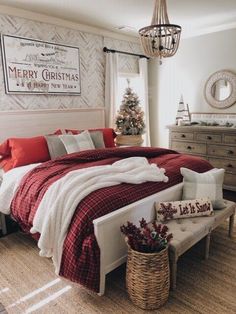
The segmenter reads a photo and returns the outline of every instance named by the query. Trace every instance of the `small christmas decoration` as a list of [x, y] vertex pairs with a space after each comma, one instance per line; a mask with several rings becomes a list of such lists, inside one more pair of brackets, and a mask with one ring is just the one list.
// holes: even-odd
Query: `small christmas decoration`
[[139, 105], [140, 102], [138, 97], [129, 86], [130, 82], [127, 78], [127, 80], [128, 86], [123, 97], [122, 103], [116, 117], [116, 131], [117, 131], [122, 135], [140, 135], [144, 133], [145, 126], [144, 119], [144, 113]]
[[183, 96], [182, 94], [181, 96], [178, 107], [176, 118], [176, 125], [178, 125], [181, 123], [178, 121], [183, 120], [184, 105]]
[[189, 113], [189, 108], [188, 104], [184, 105], [183, 95], [181, 95], [177, 112], [176, 119], [176, 125], [181, 125], [182, 120], [184, 124], [189, 124], [191, 120], [190, 111]]
[[183, 120], [185, 124], [190, 124], [191, 120], [191, 116], [189, 110], [189, 106], [190, 105], [186, 104], [183, 116]]

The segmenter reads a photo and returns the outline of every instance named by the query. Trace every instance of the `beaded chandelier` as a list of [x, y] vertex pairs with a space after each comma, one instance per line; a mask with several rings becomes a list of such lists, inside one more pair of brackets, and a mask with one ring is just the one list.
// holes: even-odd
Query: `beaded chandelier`
[[169, 57], [173, 56], [176, 52], [178, 48], [180, 39], [181, 31], [181, 26], [173, 24], [170, 24], [167, 12], [166, 0], [156, 0], [152, 21], [150, 26], [143, 27], [139, 31], [141, 42], [145, 55], [149, 57], [158, 57], [162, 58]]

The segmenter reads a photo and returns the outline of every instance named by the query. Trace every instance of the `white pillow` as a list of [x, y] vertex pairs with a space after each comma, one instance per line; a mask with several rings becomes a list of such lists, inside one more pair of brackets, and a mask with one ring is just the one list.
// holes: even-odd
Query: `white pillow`
[[92, 149], [95, 149], [95, 147], [88, 131], [87, 130], [77, 135], [59, 135], [59, 137], [63, 143], [65, 147], [68, 154], [80, 151]]
[[4, 171], [1, 167], [0, 170], [0, 187], [2, 182]]
[[207, 172], [203, 173], [198, 173], [192, 170], [185, 168], [180, 168], [180, 170], [184, 180], [183, 194], [182, 199], [185, 200], [191, 200], [199, 198], [209, 197], [212, 203], [214, 209], [221, 209], [225, 207], [225, 204], [223, 200], [223, 187], [224, 175], [225, 169], [213, 169]]

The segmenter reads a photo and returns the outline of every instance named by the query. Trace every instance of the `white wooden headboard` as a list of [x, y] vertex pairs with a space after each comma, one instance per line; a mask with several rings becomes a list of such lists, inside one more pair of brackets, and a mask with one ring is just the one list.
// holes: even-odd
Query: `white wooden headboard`
[[46, 110], [24, 111], [0, 111], [0, 143], [6, 139], [10, 137], [28, 137], [40, 135], [44, 135], [53, 133], [57, 129], [74, 128], [78, 129], [97, 128], [105, 126], [105, 112], [104, 108], [87, 108], [85, 109], [70, 109]]

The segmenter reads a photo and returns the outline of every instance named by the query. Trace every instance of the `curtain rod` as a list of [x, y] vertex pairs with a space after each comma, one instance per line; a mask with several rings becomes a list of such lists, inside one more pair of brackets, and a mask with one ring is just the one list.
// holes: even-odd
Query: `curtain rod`
[[104, 52], [109, 53], [109, 52], [112, 53], [116, 53], [128, 55], [135, 56], [142, 58], [150, 59], [147, 57], [147, 56], [139, 54], [132, 53], [123, 51], [121, 51], [113, 49], [109, 49], [106, 47], [104, 47], [103, 50]]

